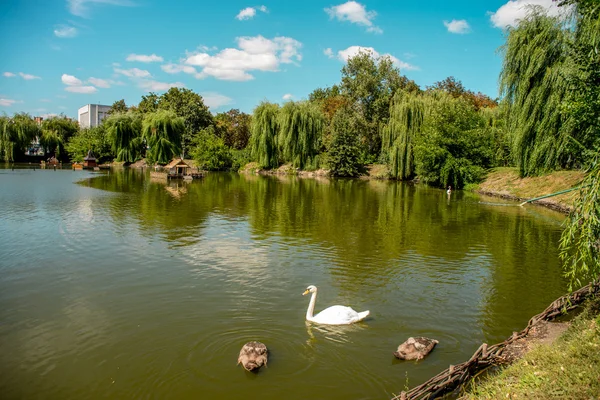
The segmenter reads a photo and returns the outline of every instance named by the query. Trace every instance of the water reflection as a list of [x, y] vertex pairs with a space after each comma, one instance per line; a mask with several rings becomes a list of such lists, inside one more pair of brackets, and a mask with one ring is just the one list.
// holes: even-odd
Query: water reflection
[[[158, 397], [183, 399], [199, 397], [240, 398], [250, 392], [265, 399], [318, 397], [329, 398], [384, 398], [401, 389], [407, 376], [412, 387], [451, 364], [466, 360], [483, 340], [491, 344], [505, 338], [565, 290], [556, 251], [562, 216], [542, 208], [483, 205], [479, 196], [461, 192], [451, 193], [418, 185], [381, 181], [312, 179], [214, 173], [193, 182], [152, 181], [146, 172], [126, 169], [103, 175], [72, 171], [0, 172], [0, 185], [11, 188], [0, 193], [0, 236], [8, 239], [0, 242], [0, 322], [0, 390], [12, 398], [37, 398], [42, 393], [51, 398], [105, 397], [120, 398]], [[339, 327], [320, 326], [304, 322], [308, 299], [299, 294], [311, 283], [321, 288], [318, 305], [344, 304], [372, 312], [369, 319], [359, 324]], [[249, 340], [262, 340], [272, 351], [268, 367], [258, 375], [249, 375], [235, 365], [240, 347]], [[391, 352], [410, 336], [426, 336], [440, 340], [436, 350], [420, 363], [395, 363]]]

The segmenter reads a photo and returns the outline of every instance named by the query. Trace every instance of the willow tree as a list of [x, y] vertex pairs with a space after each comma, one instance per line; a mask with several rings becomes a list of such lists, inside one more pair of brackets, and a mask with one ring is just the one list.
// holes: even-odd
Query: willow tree
[[174, 111], [161, 110], [145, 115], [143, 120], [142, 129], [142, 136], [149, 148], [147, 152], [147, 158], [150, 163], [166, 164], [175, 156], [181, 153], [182, 146], [182, 137], [185, 131], [184, 119], [176, 115]]
[[278, 117], [278, 121], [279, 131], [277, 137], [278, 148], [284, 162], [291, 162], [293, 166], [302, 169], [309, 164], [314, 163], [314, 159], [318, 152], [320, 142], [325, 124], [324, 117], [317, 105], [311, 103], [306, 101], [300, 102], [289, 101], [279, 110]]
[[392, 177], [398, 179], [408, 179], [414, 175], [414, 160], [413, 151], [414, 139], [420, 132], [425, 117], [426, 109], [426, 101], [423, 95], [413, 92], [398, 91], [395, 95], [390, 105], [390, 117], [388, 122], [382, 129], [382, 155], [387, 161], [390, 171]]
[[15, 150], [22, 152], [37, 138], [40, 136], [40, 126], [32, 119], [30, 115], [23, 113], [19, 113], [10, 118], [5, 116], [0, 119], [0, 158], [9, 161], [14, 161]]
[[276, 137], [278, 126], [278, 118], [279, 105], [267, 102], [262, 102], [254, 110], [252, 119], [250, 145], [252, 158], [256, 160], [261, 168], [276, 168], [278, 165], [278, 157]]
[[54, 153], [56, 158], [60, 158], [64, 153], [64, 147], [69, 140], [79, 129], [77, 122], [64, 116], [58, 116], [43, 120], [41, 128], [40, 145], [44, 148], [47, 153]]
[[516, 28], [509, 28], [506, 43], [501, 47], [504, 57], [500, 79], [500, 91], [509, 106], [508, 117], [509, 130], [512, 134], [512, 151], [521, 176], [528, 176], [538, 174], [546, 170], [552, 170], [562, 165], [568, 157], [567, 150], [567, 135], [562, 134], [561, 128], [564, 118], [561, 112], [561, 107], [568, 90], [566, 75], [567, 44], [569, 32], [563, 29], [560, 18], [546, 15], [540, 7], [530, 8], [527, 17], [522, 20]]
[[105, 127], [111, 144], [113, 153], [117, 155], [117, 161], [122, 162], [134, 162], [139, 152], [140, 133], [139, 126], [137, 126], [135, 116], [131, 113], [118, 113], [112, 115], [102, 122]]

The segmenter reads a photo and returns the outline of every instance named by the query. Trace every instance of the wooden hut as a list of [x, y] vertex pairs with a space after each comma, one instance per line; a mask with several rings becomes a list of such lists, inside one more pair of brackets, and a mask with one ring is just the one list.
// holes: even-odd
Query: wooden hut
[[93, 154], [91, 150], [89, 150], [86, 156], [84, 159], [83, 167], [86, 168], [92, 168], [97, 167], [97, 161]]
[[173, 160], [163, 168], [168, 172], [168, 179], [178, 179], [192, 178], [194, 179], [202, 177], [201, 173], [197, 171], [193, 171], [194, 169], [187, 162], [180, 158]]

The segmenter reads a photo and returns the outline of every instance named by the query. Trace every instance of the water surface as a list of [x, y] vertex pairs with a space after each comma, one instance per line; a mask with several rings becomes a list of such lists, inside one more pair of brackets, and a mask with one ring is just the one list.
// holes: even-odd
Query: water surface
[[[0, 390], [3, 399], [159, 398], [164, 399], [235, 398], [288, 399], [384, 399], [422, 382], [451, 365], [467, 360], [482, 342], [496, 343], [524, 327], [528, 320], [566, 290], [556, 249], [564, 216], [538, 207], [494, 206], [478, 196], [455, 191], [449, 198], [443, 190], [394, 182], [314, 179], [211, 174], [201, 181], [165, 183], [151, 180], [145, 171], [113, 170], [110, 174], [64, 170], [0, 169]], [[300, 295], [310, 283], [319, 287], [316, 311], [335, 304], [350, 305], [358, 311], [371, 310], [369, 320], [352, 326], [323, 328], [303, 321], [309, 299]], [[395, 360], [391, 352], [409, 336], [429, 336], [441, 342], [426, 359], [416, 363]], [[271, 350], [268, 367], [253, 375], [235, 364], [240, 347], [249, 340], [262, 340]]]

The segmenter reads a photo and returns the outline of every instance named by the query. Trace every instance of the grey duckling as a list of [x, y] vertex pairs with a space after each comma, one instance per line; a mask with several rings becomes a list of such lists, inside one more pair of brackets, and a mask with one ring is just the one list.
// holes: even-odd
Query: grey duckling
[[396, 358], [407, 360], [419, 360], [423, 358], [430, 353], [438, 342], [437, 340], [424, 337], [411, 337], [399, 346], [396, 352], [392, 352]]
[[248, 371], [252, 371], [257, 370], [262, 366], [267, 364], [268, 353], [268, 349], [262, 342], [253, 341], [245, 344], [240, 351], [238, 359], [238, 364], [242, 363], [240, 364]]

